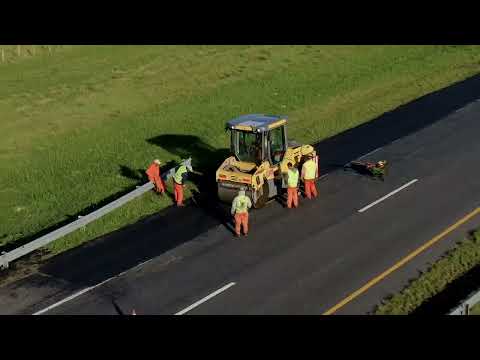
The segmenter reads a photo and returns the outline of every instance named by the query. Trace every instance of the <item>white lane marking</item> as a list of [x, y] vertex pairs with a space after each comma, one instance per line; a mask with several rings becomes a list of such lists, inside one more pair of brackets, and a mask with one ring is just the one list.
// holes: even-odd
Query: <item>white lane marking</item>
[[205, 302], [236, 284], [235, 282], [231, 282], [207, 296], [198, 301], [184, 309], [176, 313], [175, 315], [182, 315], [196, 307]]
[[113, 278], [111, 278], [94, 286], [86, 288], [64, 299], [45, 308], [33, 314], [34, 315], [40, 315], [48, 311], [65, 303], [80, 296], [81, 295], [88, 292], [101, 285], [108, 281], [109, 281]]
[[402, 190], [407, 187], [418, 181], [418, 179], [414, 179], [399, 188], [393, 191], [379, 199], [368, 205], [357, 211], [361, 213], [365, 211], [379, 203], [391, 196]]
[[154, 259], [150, 259], [148, 260], [143, 262], [139, 264], [132, 268], [122, 272], [97, 284], [93, 286], [89, 287], [86, 288], [76, 293], [69, 296], [68, 297], [53, 304], [31, 315], [40, 315], [67, 302], [72, 300], [82, 295], [83, 294], [88, 292], [112, 280], [121, 276], [129, 271], [133, 270], [149, 262]]
[[365, 154], [358, 158], [356, 159], [359, 160], [378, 151], [382, 149], [382, 147], [378, 147], [380, 148], [376, 148], [376, 149], [369, 152], [370, 153]]

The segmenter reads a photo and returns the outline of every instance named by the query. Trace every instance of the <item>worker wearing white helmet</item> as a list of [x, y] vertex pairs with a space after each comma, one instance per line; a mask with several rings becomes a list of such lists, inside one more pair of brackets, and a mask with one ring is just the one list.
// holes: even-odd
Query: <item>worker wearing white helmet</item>
[[287, 166], [288, 167], [287, 176], [287, 207], [292, 209], [292, 206], [296, 208], [298, 207], [298, 190], [299, 176], [299, 172], [297, 168], [293, 164], [289, 162]]
[[183, 201], [183, 188], [186, 186], [185, 183], [188, 177], [188, 173], [193, 171], [191, 165], [187, 163], [182, 163], [176, 170], [173, 176], [174, 190], [175, 199], [177, 206], [182, 207], [184, 206]]
[[311, 153], [306, 156], [307, 158], [302, 167], [301, 178], [304, 182], [305, 194], [309, 200], [318, 196], [318, 192], [316, 188], [315, 182], [318, 174], [318, 166], [317, 159], [314, 153]]
[[151, 165], [149, 167], [146, 172], [147, 175], [149, 180], [150, 181], [155, 185], [155, 189], [158, 193], [163, 194], [165, 193], [165, 185], [161, 177], [160, 172], [160, 168], [161, 162], [159, 159], [155, 159]]
[[183, 201], [183, 190], [186, 186], [185, 183], [188, 177], [189, 173], [193, 173], [202, 176], [204, 175], [201, 172], [193, 170], [191, 163], [191, 159], [188, 159], [180, 164], [175, 170], [173, 177], [174, 192], [176, 204], [180, 207], [184, 206]]
[[244, 235], [247, 235], [249, 230], [248, 225], [248, 217], [249, 219], [248, 209], [251, 209], [252, 203], [249, 197], [245, 195], [245, 187], [241, 187], [237, 196], [233, 199], [232, 203], [231, 212], [232, 216], [234, 216], [235, 224], [235, 232], [236, 236], [240, 236], [241, 232], [241, 228], [243, 228]]

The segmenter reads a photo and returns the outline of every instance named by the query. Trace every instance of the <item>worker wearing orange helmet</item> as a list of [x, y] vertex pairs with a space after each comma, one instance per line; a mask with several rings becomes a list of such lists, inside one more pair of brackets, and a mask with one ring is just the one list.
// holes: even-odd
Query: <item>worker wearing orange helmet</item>
[[163, 194], [165, 193], [165, 185], [163, 180], [161, 177], [160, 173], [160, 169], [161, 161], [157, 159], [155, 159], [151, 165], [149, 167], [146, 172], [147, 175], [150, 182], [151, 182], [155, 185], [155, 189], [158, 193]]
[[305, 192], [307, 198], [310, 199], [314, 198], [318, 196], [318, 194], [315, 183], [318, 171], [318, 166], [315, 160], [315, 156], [313, 152], [307, 155], [307, 161], [304, 162], [301, 173], [301, 178], [304, 182]]

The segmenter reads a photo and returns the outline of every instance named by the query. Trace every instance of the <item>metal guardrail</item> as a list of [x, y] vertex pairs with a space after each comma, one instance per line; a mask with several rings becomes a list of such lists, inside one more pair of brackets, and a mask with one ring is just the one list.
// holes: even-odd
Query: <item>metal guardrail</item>
[[479, 289], [469, 295], [466, 299], [462, 301], [462, 303], [448, 313], [448, 315], [469, 315], [470, 311], [471, 308], [475, 305], [480, 302], [480, 289]]
[[[7, 253], [0, 254], [0, 269], [6, 269], [9, 267], [9, 263], [46, 245], [102, 217], [115, 209], [136, 198], [154, 188], [154, 184], [149, 182], [141, 186], [97, 210], [87, 215], [79, 217], [79, 219], [24, 245], [17, 248]], [[168, 180], [175, 173], [175, 168], [174, 167], [161, 176], [164, 180]], [[185, 159], [180, 162], [191, 168], [191, 158]]]

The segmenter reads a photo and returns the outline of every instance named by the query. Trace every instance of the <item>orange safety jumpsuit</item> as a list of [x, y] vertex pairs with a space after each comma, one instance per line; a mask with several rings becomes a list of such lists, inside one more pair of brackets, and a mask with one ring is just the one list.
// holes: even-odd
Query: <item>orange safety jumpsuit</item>
[[305, 189], [305, 193], [308, 199], [319, 196], [315, 184], [315, 179], [317, 175], [318, 170], [317, 165], [314, 159], [308, 159], [304, 164], [302, 168], [302, 178], [304, 181]]
[[288, 208], [292, 208], [292, 204], [296, 209], [298, 206], [298, 178], [299, 174], [297, 169], [289, 169], [287, 175], [287, 182], [288, 186], [287, 191], [287, 206]]
[[249, 217], [248, 210], [252, 205], [250, 198], [244, 195], [239, 194], [238, 196], [233, 199], [232, 205], [231, 212], [234, 217], [235, 223], [235, 232], [238, 237], [241, 233], [241, 229], [243, 226], [243, 231], [246, 236], [249, 230], [248, 221], [249, 223]]
[[146, 173], [150, 182], [154, 183], [157, 192], [162, 193], [166, 192], [165, 191], [165, 185], [163, 180], [160, 175], [160, 167], [157, 163], [152, 163], [147, 170]]
[[183, 164], [178, 167], [173, 177], [174, 190], [175, 200], [177, 204], [177, 206], [184, 206], [183, 201], [183, 191], [184, 183], [187, 178], [188, 174], [188, 170], [186, 166]]

